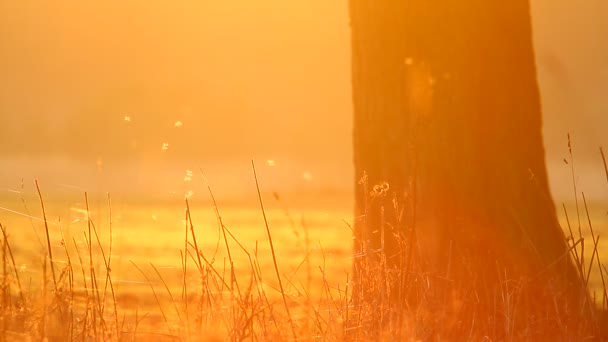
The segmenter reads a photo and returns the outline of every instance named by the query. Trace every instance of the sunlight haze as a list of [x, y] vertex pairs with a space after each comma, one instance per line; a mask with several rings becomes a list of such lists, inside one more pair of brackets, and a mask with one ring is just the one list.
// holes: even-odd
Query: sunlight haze
[[[119, 191], [165, 183], [177, 184], [185, 168], [201, 168], [218, 172], [209, 175], [210, 182], [226, 188], [250, 186], [249, 160], [256, 157], [261, 165], [268, 159], [276, 160], [276, 168], [285, 174], [272, 178], [272, 187], [281, 190], [292, 189], [299, 183], [350, 191], [352, 185], [349, 27], [346, 2], [321, 0], [297, 1], [264, 0], [258, 1], [192, 1], [175, 3], [131, 1], [79, 2], [3, 1], [0, 5], [1, 72], [3, 80], [0, 89], [1, 187], [14, 189], [20, 179], [47, 178], [51, 184], [67, 183], [87, 189]], [[608, 35], [606, 3], [598, 0], [581, 3], [536, 0], [532, 3], [538, 74], [542, 93], [548, 161], [554, 184], [562, 177], [567, 149], [566, 132], [572, 134], [581, 177], [601, 181], [598, 146], [608, 146], [607, 135], [602, 133], [608, 125], [608, 105], [604, 98], [608, 85]], [[560, 196], [568, 196], [569, 187], [554, 190]], [[314, 177], [301, 177], [305, 172]]]

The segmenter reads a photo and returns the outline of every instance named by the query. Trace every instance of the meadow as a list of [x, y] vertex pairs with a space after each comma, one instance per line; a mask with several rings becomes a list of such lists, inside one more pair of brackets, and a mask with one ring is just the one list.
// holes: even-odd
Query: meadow
[[[69, 296], [70, 306], [83, 308], [85, 316], [93, 296], [104, 309], [97, 313], [121, 328], [104, 326], [99, 330], [122, 331], [117, 335], [111, 335], [112, 339], [142, 340], [183, 338], [196, 336], [205, 340], [233, 328], [217, 317], [203, 325], [199, 314], [197, 333], [186, 332], [183, 314], [188, 310], [186, 302], [201, 302], [201, 274], [212, 277], [215, 288], [206, 289], [220, 307], [216, 315], [223, 315], [230, 305], [223, 302], [235, 291], [231, 285], [242, 283], [250, 287], [254, 280], [260, 286], [268, 308], [278, 304], [284, 292], [289, 296], [289, 304], [297, 308], [305, 302], [307, 307], [323, 302], [322, 297], [332, 291], [343, 292], [351, 269], [352, 247], [350, 222], [352, 218], [348, 194], [330, 196], [332, 203], [325, 206], [313, 205], [290, 207], [275, 193], [264, 194], [264, 212], [258, 202], [228, 201], [224, 206], [207, 199], [190, 198], [187, 205], [184, 200], [150, 200], [145, 197], [131, 197], [117, 200], [106, 194], [65, 193], [57, 196], [43, 194], [44, 212], [38, 192], [34, 191], [6, 193], [2, 198], [0, 221], [6, 233], [11, 259], [5, 256], [5, 266], [11, 269], [7, 275], [7, 291], [12, 294], [14, 307], [23, 309], [18, 293], [23, 290], [25, 306], [30, 306], [32, 326], [4, 325], [4, 333], [15, 334], [16, 338], [50, 336], [60, 340], [67, 336], [54, 333], [47, 327], [41, 331], [39, 310], [53, 311], [55, 299], [43, 297], [57, 282]], [[268, 237], [271, 232], [277, 265], [284, 283], [280, 286], [274, 273], [274, 263]], [[82, 330], [95, 334], [87, 322], [83, 322]], [[116, 322], [110, 303], [115, 305], [120, 322]], [[45, 260], [52, 253], [53, 271]], [[189, 250], [185, 266], [183, 260], [184, 250]], [[19, 317], [9, 310], [4, 317]], [[332, 313], [318, 313], [329, 318]], [[79, 329], [73, 326], [73, 337]]]
[[[4, 193], [0, 199], [0, 223], [5, 234], [3, 239], [2, 336], [3, 340], [119, 340], [123, 341], [224, 340], [311, 340], [334, 341], [367, 339], [364, 320], [350, 302], [353, 254], [352, 249], [352, 199], [350, 193], [328, 194], [309, 201], [284, 199], [280, 194], [260, 192], [262, 206], [257, 195], [246, 201], [216, 200], [212, 191], [187, 199], [152, 200], [143, 196], [113, 198], [112, 194], [72, 192], [68, 194], [38, 193], [34, 186], [25, 190]], [[608, 242], [598, 238], [608, 232], [608, 213], [604, 202], [586, 203], [586, 199], [577, 198], [578, 204], [574, 200], [557, 204], [560, 221], [565, 229], [586, 238], [585, 263], [595, 263], [598, 257], [605, 261], [608, 250]], [[599, 272], [593, 270], [589, 284], [600, 304], [604, 284]]]

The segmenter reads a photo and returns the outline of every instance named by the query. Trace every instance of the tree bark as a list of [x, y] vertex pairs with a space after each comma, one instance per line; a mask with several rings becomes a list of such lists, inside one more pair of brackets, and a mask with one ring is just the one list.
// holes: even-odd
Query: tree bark
[[556, 317], [577, 317], [589, 310], [587, 293], [558, 222], [548, 187], [541, 130], [541, 107], [534, 60], [529, 4], [527, 0], [497, 1], [475, 0], [350, 0], [352, 36], [352, 76], [354, 111], [354, 150], [356, 202], [355, 250], [356, 300], [360, 304], [383, 297], [393, 312], [432, 302], [428, 289], [437, 289], [436, 303], [455, 303], [474, 320], [477, 314], [480, 329], [489, 329], [497, 311], [506, 310], [505, 293], [517, 298], [517, 322], [521, 325], [554, 309]]

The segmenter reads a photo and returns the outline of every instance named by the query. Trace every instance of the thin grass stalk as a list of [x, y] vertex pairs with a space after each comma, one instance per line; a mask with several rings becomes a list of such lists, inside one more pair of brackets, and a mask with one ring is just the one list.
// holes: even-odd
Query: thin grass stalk
[[67, 244], [63, 233], [63, 229], [60, 218], [59, 221], [59, 229], [61, 240], [61, 245], [63, 246], [65, 254], [66, 254], [67, 262], [69, 289], [69, 323], [68, 321], [69, 328], [70, 340], [73, 341], [74, 331], [74, 314], [73, 310], [74, 304], [74, 291], [73, 280], [74, 278], [73, 273], [73, 269], [69, 252], [68, 251]]
[[104, 313], [105, 313], [106, 293], [108, 284], [110, 287], [114, 305], [115, 323], [118, 324], [117, 316], [116, 303], [113, 285], [111, 277], [110, 259], [111, 255], [106, 259], [104, 249], [102, 245], [94, 223], [90, 222], [93, 229], [93, 234], [94, 234], [103, 259], [106, 271], [106, 275], [104, 288], [101, 300], [99, 297], [99, 291], [96, 279], [95, 282], [95, 286], [97, 290], [97, 294], [99, 309], [101, 315], [102, 323], [105, 324]]
[[[264, 302], [267, 307], [270, 308], [272, 307], [270, 303], [267, 295], [263, 285], [264, 285], [261, 268], [259, 264], [258, 251], [258, 243], [256, 240], [256, 244], [254, 252], [253, 265], [254, 269], [254, 273], [258, 282], [262, 286], [258, 286], [258, 292], [259, 296]], [[280, 329], [278, 323], [273, 310], [270, 310], [269, 314], [271, 322], [273, 322], [278, 332]], [[266, 324], [262, 324], [262, 328], [266, 334]]]
[[182, 272], [183, 276], [182, 281], [182, 299], [185, 303], [186, 307], [187, 308], [187, 301], [188, 303], [187, 296], [187, 258], [186, 256], [188, 252], [188, 233], [189, 235], [188, 226], [188, 217], [186, 213], [185, 221], [184, 247], [183, 251], [179, 250], [182, 257]]
[[154, 296], [162, 316], [164, 320], [169, 332], [172, 333], [172, 330], [167, 317], [162, 307], [162, 305], [157, 295], [153, 285], [149, 278], [148, 277], [143, 270], [136, 265], [132, 260], [129, 260], [132, 265], [141, 273], [149, 285]]
[[350, 303], [350, 298], [352, 298], [350, 290], [350, 284], [349, 273], [346, 273], [346, 274], [345, 297], [343, 302], [345, 306], [343, 309], [345, 316], [342, 332], [343, 336], [345, 340], [349, 340], [349, 323], [350, 325], [349, 316], [350, 308], [349, 301]]
[[15, 281], [16, 281], [21, 301], [21, 307], [25, 307], [25, 303], [26, 304], [22, 286], [21, 281], [19, 275], [18, 269], [17, 269], [14, 257], [10, 243], [8, 243], [8, 236], [7, 236], [5, 227], [0, 223], [0, 228], [2, 232], [3, 236], [3, 237], [7, 242], [7, 247], [11, 261], [15, 276]]
[[[189, 300], [188, 299], [187, 288], [186, 267], [186, 263], [187, 257], [181, 249], [180, 251], [180, 260], [182, 264], [183, 277], [182, 294], [182, 298], [184, 305], [186, 320], [187, 336], [191, 335], [190, 325], [189, 308], [188, 304]], [[187, 234], [187, 229], [185, 233]], [[186, 244], [187, 247], [187, 241]]]
[[[577, 248], [570, 248], [571, 253], [573, 256], [575, 261], [575, 265], [580, 273], [581, 279], [584, 279], [584, 267], [582, 266], [582, 262]], [[576, 245], [575, 241], [575, 237], [572, 228], [567, 210], [565, 204], [561, 203], [563, 208], [566, 221], [570, 236], [570, 241], [572, 242], [572, 246]]]
[[326, 323], [325, 335], [331, 334], [333, 331], [333, 324], [334, 324], [332, 312], [330, 304], [333, 300], [326, 278], [325, 270], [326, 268], [326, 256], [324, 250], [319, 243], [319, 248], [321, 252], [323, 262], [321, 266], [318, 267], [322, 276], [321, 292], [322, 294], [321, 299], [324, 294], [326, 298], [325, 302], [322, 299], [319, 305], [319, 311], [321, 311], [321, 306], [324, 302], [327, 307], [323, 310], [328, 313]]
[[[207, 186], [214, 208], [215, 213], [220, 227], [225, 244], [226, 250], [228, 257], [230, 265], [230, 278], [231, 276], [230, 285], [230, 291], [231, 301], [234, 300], [234, 288], [236, 287], [239, 302], [242, 297], [240, 287], [239, 287], [235, 272], [234, 263], [229, 245], [226, 234], [226, 228], [223, 223], [221, 215], [216, 201], [213, 193], [211, 188], [207, 183]], [[235, 321], [235, 317], [236, 313], [232, 312], [233, 321]]]
[[1, 325], [0, 325], [2, 332], [2, 341], [6, 341], [6, 321], [10, 314], [10, 305], [8, 301], [8, 281], [7, 260], [6, 256], [7, 252], [7, 240], [5, 235], [1, 242], [3, 242], [2, 251], [3, 276], [2, 283], [2, 301], [1, 321]]
[[91, 295], [93, 296], [93, 300], [95, 301], [91, 315], [94, 335], [97, 339], [97, 317], [95, 307], [100, 305], [99, 295], [96, 290], [96, 281], [93, 262], [92, 249], [92, 222], [90, 217], [90, 213], [87, 192], [84, 193], [85, 199], [85, 207], [87, 217], [88, 239], [86, 233], [84, 234], [87, 245], [89, 257], [89, 265], [91, 288]]
[[[310, 293], [312, 285], [312, 267], [310, 261], [310, 251], [312, 251], [310, 248], [310, 241], [309, 230], [308, 223], [307, 225], [302, 218], [302, 226], [304, 230], [305, 238], [305, 250], [309, 253], [306, 257], [306, 290], [309, 295], [306, 298], [306, 304], [305, 317], [306, 315], [305, 329], [306, 333], [310, 333], [310, 321], [309, 317], [311, 313], [312, 303], [310, 299]], [[347, 280], [347, 287], [348, 285], [348, 278]]]
[[135, 314], [135, 325], [133, 333], [133, 341], [135, 341], [140, 322], [147, 316], [147, 312], [140, 320], [139, 316], [138, 307], [136, 307]]
[[43, 199], [37, 178], [35, 182], [42, 209], [43, 218], [44, 222], [46, 236], [47, 248], [47, 252], [49, 256], [50, 265], [52, 277], [53, 279], [55, 293], [57, 290], [57, 285], [54, 267], [53, 262], [53, 258], [48, 226], [45, 207]]
[[[221, 285], [227, 287], [225, 288], [229, 288], [229, 284], [225, 281], [225, 277], [216, 270], [211, 263], [207, 260], [205, 256], [201, 254], [200, 257], [203, 258], [203, 262], [204, 260], [206, 266], [221, 280]], [[218, 288], [218, 292], [222, 290]], [[190, 253], [191, 257], [193, 256]], [[191, 247], [193, 247], [192, 244]]]
[[[113, 284], [111, 277], [111, 263], [112, 259], [113, 237], [113, 233], [112, 229], [113, 225], [112, 218], [113, 220], [111, 198], [109, 192], [107, 196], [109, 212], [109, 248], [107, 268], [106, 285], [109, 283], [111, 291], [113, 303], [114, 314], [115, 320], [116, 334], [117, 340], [120, 340], [120, 334], [118, 322], [118, 317], [117, 306]], [[104, 299], [105, 295], [106, 287], [104, 287]]]
[[83, 285], [85, 292], [86, 303], [85, 306], [85, 315], [83, 319], [83, 332], [82, 330], [83, 337], [83, 341], [86, 329], [87, 331], [87, 326], [89, 311], [92, 310], [90, 306], [91, 304], [91, 299], [88, 288], [87, 282], [84, 262], [81, 255], [80, 250], [76, 241], [74, 237], [72, 239], [74, 244], [79, 261], [81, 269], [83, 280]]
[[43, 342], [46, 338], [47, 334], [46, 328], [47, 330], [47, 308], [48, 310], [47, 303], [47, 271], [46, 258], [48, 258], [48, 254], [45, 254], [45, 259], [42, 264], [43, 268], [42, 292], [42, 301], [43, 305], [42, 309], [43, 315], [40, 323], [41, 325], [40, 333], [42, 334], [41, 339]]
[[193, 225], [191, 215], [188, 199], [186, 197], [185, 201], [186, 205], [186, 220], [189, 225], [194, 246], [197, 256], [198, 261], [199, 271], [202, 275], [202, 267], [201, 254], [199, 250]]
[[[21, 214], [29, 219], [30, 227], [31, 227], [34, 234], [40, 246], [41, 250], [44, 250], [44, 245], [36, 228], [33, 219], [35, 218], [31, 213], [28, 206], [26, 201], [23, 195], [25, 187], [24, 180], [25, 179], [21, 178], [20, 187], [20, 199], [24, 209], [25, 213], [25, 215]], [[22, 213], [17, 213], [20, 214]]]
[[[90, 261], [90, 275], [92, 290], [91, 288], [91, 293], [95, 302], [93, 307], [94, 329], [95, 336], [97, 336], [97, 314], [99, 317], [99, 321], [100, 327], [102, 332], [107, 330], [106, 324], [104, 316], [104, 304], [100, 295], [100, 291], [96, 274], [93, 264], [92, 259]], [[92, 242], [92, 236], [87, 237], [86, 232], [84, 232], [85, 240], [89, 241], [88, 242], [88, 246], [91, 246]], [[97, 235], [96, 229], [92, 221], [90, 224], [92, 226], [94, 234], [97, 238], [98, 243], [99, 239]], [[91, 257], [92, 253], [90, 247], [89, 248], [89, 254]], [[106, 262], [105, 257], [103, 257], [104, 263]], [[103, 254], [103, 248], [102, 250], [102, 256]]]
[[182, 264], [182, 300], [184, 304], [185, 310], [187, 329], [187, 333], [189, 337], [191, 333], [190, 323], [189, 310], [188, 290], [187, 281], [188, 281], [187, 274], [187, 266], [188, 240], [188, 216], [186, 212], [186, 216], [184, 222], [185, 222], [184, 247], [183, 251], [180, 249], [180, 260]]
[[[251, 264], [252, 264], [251, 257], [247, 251], [227, 228], [224, 224], [213, 192], [204, 175], [202, 170], [200, 171], [204, 179], [214, 207], [214, 211], [218, 222], [218, 228], [223, 238], [230, 265], [230, 289], [231, 303], [236, 301], [242, 312], [247, 318], [247, 307], [244, 303], [248, 301], [242, 294], [238, 281], [230, 247], [227, 238], [227, 232], [231, 237], [247, 255]], [[235, 324], [237, 321], [237, 312], [232, 310], [234, 306], [231, 306], [231, 314], [232, 320]], [[219, 247], [219, 236], [214, 254], [214, 258], [218, 251]], [[235, 300], [235, 289], [236, 287], [237, 296]]]
[[253, 160], [251, 160], [252, 168], [257, 191], [259, 202], [261, 209], [264, 221], [273, 259], [273, 264], [279, 285], [284, 305], [290, 324], [294, 340], [297, 341], [298, 339], [294, 323], [290, 313], [280, 275], [276, 258], [276, 256], [267, 218], [264, 207], [260, 189], [256, 171], [255, 164]]
[[[220, 221], [222, 227], [222, 231], [224, 234], [224, 238], [226, 239], [226, 232], [237, 245], [241, 250], [243, 252], [247, 255], [251, 269], [254, 278], [257, 276], [255, 270], [254, 262], [251, 256], [251, 255], [247, 250], [240, 242], [232, 232], [224, 224]], [[219, 215], [219, 209], [218, 211], [217, 206], [214, 201], [214, 203], [216, 206], [216, 214]], [[242, 305], [241, 306], [241, 307], [244, 313], [247, 309]], [[239, 290], [239, 298], [241, 298], [242, 297]], [[234, 275], [236, 280], [236, 272]], [[237, 290], [238, 288], [238, 281], [237, 283]], [[228, 244], [226, 240], [226, 246]]]
[[[604, 275], [606, 273], [602, 268], [599, 258], [597, 260], [597, 265], [599, 270], [602, 283], [603, 287], [603, 303], [602, 307], [604, 311], [608, 311], [608, 292], [607, 294], [608, 289], [607, 284], [605, 280]], [[600, 154], [602, 159], [604, 170], [606, 178], [606, 182], [608, 183], [608, 163], [604, 152], [602, 147], [599, 147]]]
[[586, 215], [587, 218], [592, 240], [594, 244], [594, 246], [586, 275], [585, 282], [586, 287], [588, 287], [589, 280], [590, 276], [594, 263], [594, 258], [599, 257], [597, 254], [598, 251], [597, 248], [599, 240], [599, 236], [596, 237], [592, 224], [586, 199], [584, 192], [582, 192], [582, 196]]
[[[196, 261], [187, 247], [188, 243], [189, 244], [187, 236], [187, 229], [186, 232], [185, 243], [186, 245], [185, 250], [185, 254], [190, 254], [194, 261], [197, 266], [201, 280], [201, 294], [204, 299], [205, 289], [205, 274], [202, 263], [201, 258], [201, 253], [199, 251], [193, 224], [192, 221], [189, 203], [188, 198], [185, 198], [186, 210], [186, 229], [190, 228], [190, 232], [192, 237], [194, 250], [196, 254]], [[201, 324], [197, 324], [199, 329], [202, 323], [203, 312], [203, 304], [204, 300], [201, 300], [199, 306], [200, 315], [201, 319]], [[187, 299], [187, 293], [186, 295], [186, 301]], [[208, 305], [211, 305], [210, 301]]]
[[179, 320], [180, 320], [180, 324], [184, 325], [183, 324], [183, 321], [180, 314], [180, 311], [174, 298], [166, 282], [158, 270], [154, 265], [154, 264], [150, 262], [150, 264], [153, 269], [164, 286], [166, 290], [168, 295], [169, 295]]
[[[218, 278], [212, 277], [212, 278], [216, 283], [216, 291], [221, 292], [220, 286], [217, 282], [217, 278], [222, 282], [222, 286], [230, 287], [222, 276], [205, 257], [200, 251], [196, 251], [198, 260], [202, 259], [205, 263], [205, 269], [202, 265], [198, 266], [201, 270], [200, 272], [201, 276], [201, 290], [203, 293], [203, 297], [200, 301], [201, 309], [201, 318], [203, 314], [202, 310], [203, 310], [202, 306], [205, 300], [207, 301], [207, 304], [211, 311], [215, 299], [211, 290], [209, 287], [209, 277], [211, 273], [215, 273]], [[190, 249], [188, 249], [188, 253], [192, 259], [192, 261], [196, 264], [196, 260]], [[194, 249], [194, 245], [190, 242], [187, 243]]]
[[599, 149], [603, 163], [606, 179], [607, 183], [608, 181], [608, 163], [606, 158], [602, 147], [599, 147]]
[[[99, 290], [97, 286], [97, 282], [96, 275], [93, 265], [92, 259], [89, 259], [89, 270], [90, 272], [89, 277], [91, 289], [90, 292], [92, 300], [91, 309], [91, 313], [93, 332], [96, 339], [98, 336], [97, 326], [98, 324], [98, 313], [100, 313], [101, 304], [99, 294]], [[92, 240], [92, 236], [87, 236], [86, 232], [82, 232], [87, 243], [87, 247], [89, 251], [89, 256], [92, 254], [90, 245]]]
[[604, 312], [608, 312], [608, 292], [607, 294], [608, 289], [607, 284], [605, 280], [604, 274], [608, 274], [608, 270], [606, 270], [605, 265], [603, 268], [602, 265], [598, 257], [597, 261], [597, 265], [600, 273], [602, 283], [603, 291], [603, 298], [602, 309]]
[[[569, 156], [570, 156], [570, 163], [572, 181], [574, 196], [577, 217], [578, 225], [579, 237], [583, 238], [581, 223], [581, 217], [579, 207], [577, 186], [575, 174], [575, 171], [573, 155], [571, 138], [569, 132], [567, 135]], [[584, 253], [584, 243], [581, 244], [580, 262], [584, 272], [585, 258]]]

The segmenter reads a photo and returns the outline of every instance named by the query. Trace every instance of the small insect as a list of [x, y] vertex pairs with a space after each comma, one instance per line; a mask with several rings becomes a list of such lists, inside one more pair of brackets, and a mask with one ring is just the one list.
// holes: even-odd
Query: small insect
[[193, 174], [191, 170], [186, 170], [186, 174], [183, 181], [188, 182], [192, 180], [192, 176]]

